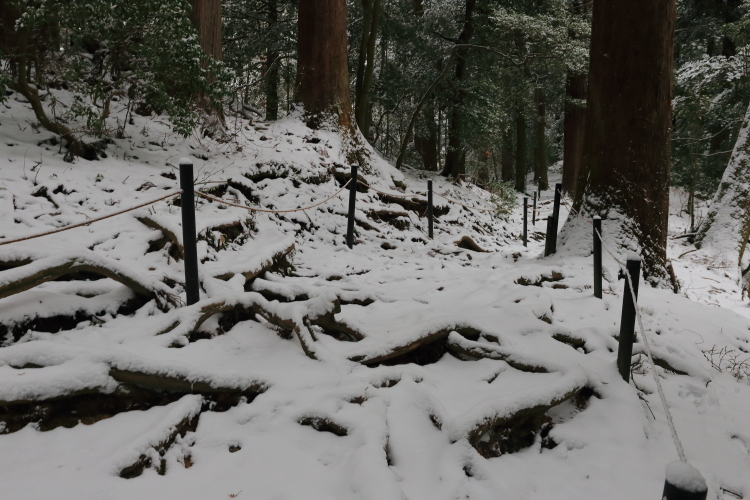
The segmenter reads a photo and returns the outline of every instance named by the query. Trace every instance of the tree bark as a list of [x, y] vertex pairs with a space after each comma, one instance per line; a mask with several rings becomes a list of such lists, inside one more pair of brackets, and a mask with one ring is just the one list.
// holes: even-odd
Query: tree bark
[[422, 158], [423, 168], [428, 171], [438, 171], [438, 127], [435, 121], [434, 114], [434, 110], [432, 106], [425, 106], [421, 116], [425, 126], [423, 134], [417, 133], [414, 134], [414, 144], [415, 148]]
[[525, 193], [526, 187], [526, 120], [522, 109], [516, 109], [516, 163], [515, 186], [516, 191]]
[[534, 89], [534, 99], [537, 112], [536, 129], [536, 145], [534, 153], [535, 163], [534, 162], [535, 174], [535, 180], [538, 186], [541, 182], [542, 189], [548, 189], [548, 178], [547, 157], [545, 132], [546, 126], [546, 115], [544, 90], [541, 88]]
[[360, 130], [365, 137], [369, 138], [370, 120], [370, 105], [369, 101], [374, 72], [374, 62], [378, 31], [382, 8], [382, 0], [362, 0], [364, 17], [357, 72], [357, 79], [355, 83], [355, 117]]
[[347, 21], [345, 0], [300, 0], [298, 15], [298, 56], [296, 86], [296, 101], [304, 106], [308, 125], [314, 128], [318, 127], [327, 114], [335, 114], [341, 129], [349, 132], [353, 131], [352, 107], [349, 89], [347, 42]]
[[508, 127], [503, 134], [502, 142], [501, 165], [501, 180], [504, 182], [511, 182], [514, 177], [514, 170], [515, 166], [514, 164], [512, 140], [510, 127]]
[[[457, 55], [455, 80], [458, 87], [455, 100], [451, 112], [448, 133], [448, 149], [446, 155], [446, 163], [442, 175], [457, 177], [465, 173], [465, 156], [462, 151], [463, 129], [463, 105], [466, 98], [466, 92], [463, 87], [468, 74], [467, 62], [465, 58], [468, 49], [462, 48]], [[471, 38], [474, 30], [473, 13], [477, 0], [466, 0], [463, 29], [458, 39], [459, 44], [467, 44]]]
[[268, 25], [267, 30], [266, 71], [265, 93], [266, 95], [266, 120], [273, 121], [278, 120], [279, 100], [278, 92], [279, 80], [279, 53], [277, 49], [276, 32], [278, 21], [278, 0], [267, 0], [267, 6], [268, 12], [267, 21]]
[[564, 125], [563, 177], [562, 182], [564, 191], [574, 196], [576, 191], [577, 179], [581, 158], [586, 112], [585, 104], [588, 75], [573, 75], [569, 74], [567, 78]]
[[699, 229], [695, 244], [699, 248], [706, 248], [740, 268], [746, 281], [750, 266], [745, 252], [750, 234], [750, 108], [748, 108], [728, 165], [725, 171], [708, 213], [706, 219]]
[[[592, 34], [588, 100], [582, 161], [577, 189], [576, 208], [581, 208], [590, 215], [597, 215], [610, 220], [608, 232], [622, 234], [619, 242], [630, 250], [640, 250], [644, 259], [644, 275], [653, 285], [667, 279], [666, 257], [669, 193], [671, 111], [675, 14], [675, 0], [595, 0], [593, 8]], [[628, 242], [635, 242], [638, 248]]]
[[191, 9], [189, 18], [199, 34], [200, 45], [206, 55], [218, 61], [222, 61], [222, 19], [221, 0], [190, 0]]

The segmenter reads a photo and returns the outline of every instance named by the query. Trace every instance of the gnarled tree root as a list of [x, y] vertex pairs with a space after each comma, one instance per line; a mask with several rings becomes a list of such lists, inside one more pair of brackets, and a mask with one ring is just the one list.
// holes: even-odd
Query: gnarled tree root
[[534, 442], [534, 437], [541, 427], [546, 412], [576, 395], [586, 387], [587, 377], [579, 370], [572, 370], [555, 382], [527, 391], [513, 399], [500, 401], [490, 401], [477, 405], [468, 412], [450, 422], [447, 426], [450, 438], [454, 442], [465, 438], [483, 456], [488, 457], [515, 451], [528, 446]]
[[68, 274], [83, 273], [91, 273], [112, 279], [128, 287], [140, 296], [148, 298], [155, 298], [163, 308], [167, 304], [176, 305], [176, 298], [168, 292], [166, 286], [161, 286], [161, 283], [142, 277], [114, 262], [91, 253], [83, 254], [69, 254], [64, 256], [44, 258], [23, 266], [0, 272], [0, 299], [28, 290], [46, 282], [54, 280]]
[[507, 351], [499, 347], [481, 343], [469, 340], [457, 334], [451, 334], [448, 338], [447, 345], [448, 351], [462, 359], [476, 360], [485, 358], [505, 361], [510, 366], [521, 371], [537, 373], [546, 373], [553, 371], [541, 365], [532, 363], [523, 359], [515, 353]]

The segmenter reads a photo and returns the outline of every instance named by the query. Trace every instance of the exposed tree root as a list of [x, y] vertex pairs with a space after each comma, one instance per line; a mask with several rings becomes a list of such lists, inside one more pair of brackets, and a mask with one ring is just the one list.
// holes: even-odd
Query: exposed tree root
[[450, 335], [447, 341], [447, 349], [453, 354], [462, 359], [476, 360], [484, 358], [500, 360], [507, 362], [510, 366], [521, 371], [537, 373], [548, 373], [550, 370], [542, 366], [530, 363], [517, 357], [512, 353], [505, 351], [498, 347], [469, 340], [457, 335]]
[[[72, 330], [80, 323], [87, 320], [93, 323], [103, 322], [96, 317], [106, 313], [102, 310], [92, 315], [91, 310], [80, 309], [71, 314], [55, 315], [46, 317], [36, 316], [23, 318], [15, 322], [9, 321], [0, 325], [0, 344], [7, 344], [11, 339], [16, 342], [28, 331], [56, 333], [62, 331]], [[133, 313], [148, 302], [147, 298], [135, 296], [119, 305], [115, 315], [125, 315]]]
[[306, 416], [299, 420], [300, 425], [309, 426], [320, 432], [329, 432], [337, 436], [343, 437], [349, 435], [349, 429], [344, 426], [339, 424], [327, 417], [313, 416]]
[[471, 237], [467, 236], [463, 236], [460, 240], [454, 243], [460, 248], [477, 252], [481, 252], [486, 253], [488, 251], [480, 247]]
[[[426, 217], [428, 209], [428, 204], [426, 200], [418, 197], [398, 197], [385, 194], [378, 194], [379, 198], [386, 203], [401, 205], [406, 210], [416, 212], [421, 217]], [[449, 213], [450, 207], [447, 205], [433, 206], [433, 217], [440, 217]]]
[[368, 217], [372, 218], [373, 220], [385, 222], [400, 230], [404, 230], [408, 229], [410, 225], [409, 216], [406, 212], [402, 212], [389, 210], [372, 210], [367, 213]]
[[552, 271], [549, 275], [542, 275], [536, 279], [527, 277], [521, 277], [516, 280], [515, 279], [515, 283], [520, 285], [527, 286], [534, 286], [541, 287], [543, 282], [555, 282], [560, 281], [564, 279], [564, 275], [560, 272], [556, 271]]
[[167, 242], [171, 243], [170, 254], [173, 258], [182, 260], [184, 257], [184, 249], [180, 241], [175, 232], [162, 223], [156, 218], [149, 215], [144, 215], [136, 218], [137, 220], [150, 228], [161, 231], [163, 238], [152, 244], [151, 250], [162, 249]]
[[26, 265], [6, 271], [0, 272], [0, 299], [28, 290], [48, 281], [52, 281], [66, 275], [76, 273], [91, 273], [112, 279], [128, 287], [138, 295], [149, 299], [155, 298], [163, 308], [167, 304], [176, 305], [176, 298], [157, 282], [143, 278], [116, 263], [93, 254], [81, 254], [41, 259]]
[[392, 348], [389, 352], [372, 357], [360, 356], [355, 356], [349, 359], [373, 367], [382, 364], [393, 365], [413, 363], [421, 365], [427, 365], [438, 361], [447, 351], [446, 339], [452, 331], [456, 331], [471, 338], [478, 338], [481, 332], [471, 327], [464, 325], [453, 325], [425, 335], [409, 342]]
[[545, 413], [550, 409], [572, 398], [585, 389], [587, 378], [580, 371], [574, 371], [565, 375], [558, 381], [531, 391], [513, 400], [498, 402], [491, 402], [472, 408], [468, 413], [457, 418], [449, 424], [449, 433], [452, 441], [464, 438], [481, 454], [486, 457], [497, 456], [504, 453], [517, 451], [532, 444], [545, 419]]
[[236, 274], [242, 274], [246, 280], [246, 290], [250, 290], [251, 281], [258, 276], [269, 271], [277, 271], [282, 272], [292, 267], [290, 260], [290, 256], [294, 251], [296, 245], [292, 244], [263, 261], [260, 265], [253, 264], [250, 268], [243, 269], [238, 267], [236, 270], [216, 273], [213, 277], [222, 280], [229, 280]]
[[575, 349], [581, 348], [585, 349], [585, 340], [573, 336], [568, 334], [560, 333], [554, 333], [552, 338], [562, 343], [569, 345]]

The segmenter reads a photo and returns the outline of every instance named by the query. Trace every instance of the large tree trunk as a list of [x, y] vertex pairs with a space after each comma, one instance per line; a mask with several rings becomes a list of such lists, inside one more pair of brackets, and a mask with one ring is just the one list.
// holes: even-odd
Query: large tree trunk
[[222, 27], [221, 0], [190, 0], [191, 9], [189, 18], [198, 32], [201, 47], [206, 55], [218, 61], [222, 60]]
[[357, 73], [357, 78], [355, 84], [355, 117], [360, 130], [365, 137], [369, 139], [370, 119], [371, 115], [370, 111], [371, 107], [369, 101], [374, 72], [374, 62], [377, 37], [382, 8], [382, 0], [362, 0], [364, 17]]
[[514, 177], [514, 170], [515, 166], [514, 164], [512, 140], [510, 126], [503, 133], [502, 143], [501, 166], [501, 180], [504, 182], [511, 182]]
[[535, 180], [537, 185], [541, 184], [543, 190], [548, 188], [548, 180], [547, 157], [545, 132], [546, 126], [546, 119], [545, 98], [543, 88], [536, 88], [534, 92], [534, 99], [537, 112], [536, 131], [536, 145], [534, 155]]
[[414, 132], [414, 144], [415, 148], [422, 158], [423, 164], [423, 168], [428, 171], [438, 171], [438, 126], [435, 122], [434, 111], [434, 107], [430, 105], [425, 107], [421, 114], [424, 127], [421, 131]]
[[521, 192], [525, 192], [526, 190], [526, 132], [526, 120], [522, 109], [516, 109], [516, 164], [515, 187], [516, 191]]
[[300, 0], [298, 15], [298, 55], [296, 89], [296, 100], [304, 106], [308, 125], [317, 128], [326, 115], [334, 114], [338, 119], [338, 123], [344, 133], [354, 131], [352, 107], [349, 89], [347, 43], [347, 21], [345, 0]]
[[587, 75], [572, 75], [567, 76], [564, 127], [563, 175], [562, 179], [563, 189], [573, 197], [576, 191], [577, 179], [581, 158], [586, 112], [585, 104], [587, 83]]
[[[466, 58], [466, 50], [462, 49], [457, 53], [456, 70], [456, 75], [455, 79], [458, 89], [451, 113], [450, 124], [448, 132], [448, 150], [446, 154], [446, 163], [442, 175], [457, 177], [465, 173], [465, 155], [463, 151], [463, 107], [466, 96], [466, 92], [463, 87], [468, 74]], [[473, 17], [473, 12], [476, 5], [476, 0], [465, 0], [465, 11], [463, 28], [458, 40], [460, 44], [467, 44], [472, 37], [474, 28]]]
[[278, 21], [278, 9], [277, 0], [267, 0], [267, 7], [268, 11], [267, 18], [268, 27], [267, 32], [266, 65], [266, 80], [265, 84], [266, 104], [266, 120], [273, 121], [278, 120], [279, 100], [278, 92], [279, 80], [279, 53], [277, 49], [276, 32]]
[[[644, 259], [644, 276], [652, 283], [664, 282], [666, 276], [666, 251], [669, 198], [670, 142], [675, 12], [675, 0], [595, 0], [593, 10], [589, 89], [582, 161], [578, 182], [576, 205], [590, 215], [601, 215], [608, 234], [619, 234], [617, 244], [630, 250], [640, 250]], [[571, 233], [578, 227], [583, 230], [582, 224], [571, 224]], [[589, 227], [585, 237], [590, 238]]]
[[742, 271], [742, 275], [747, 275], [750, 268], [745, 252], [750, 234], [750, 108], [748, 108], [728, 165], [715, 195], [706, 219], [699, 229], [696, 241], [697, 248], [706, 248], [732, 264], [736, 264]]

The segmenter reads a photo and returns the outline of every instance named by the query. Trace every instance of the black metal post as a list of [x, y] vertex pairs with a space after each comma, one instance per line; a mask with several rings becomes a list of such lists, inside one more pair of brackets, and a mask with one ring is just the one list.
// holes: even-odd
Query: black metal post
[[556, 183], [555, 186], [554, 200], [553, 213], [553, 223], [551, 243], [550, 245], [551, 253], [556, 253], [557, 245], [557, 238], [559, 223], [559, 217], [561, 197], [562, 187], [562, 183]]
[[599, 216], [595, 216], [593, 220], [593, 256], [594, 278], [594, 282], [593, 286], [594, 290], [594, 296], [597, 298], [602, 299], [602, 243], [600, 236], [602, 233], [601, 226], [601, 219]]
[[353, 247], [354, 235], [354, 223], [357, 187], [357, 177], [358, 165], [351, 165], [350, 189], [349, 208], [348, 214], [347, 235], [346, 239], [347, 245], [350, 249]]
[[527, 247], [528, 239], [528, 197], [524, 197], [523, 202], [523, 243], [525, 247]]
[[664, 489], [662, 495], [662, 500], [706, 500], [707, 496], [707, 485], [701, 473], [689, 464], [678, 461], [667, 464]]
[[186, 294], [186, 305], [191, 305], [199, 301], [199, 283], [196, 238], [195, 206], [194, 195], [193, 163], [188, 159], [180, 159], [180, 185], [182, 190], [181, 199], [181, 207], [185, 272]]
[[552, 230], [553, 220], [552, 216], [548, 216], [547, 219], [545, 246], [544, 256], [546, 257], [551, 254], [551, 243], [552, 235], [551, 237]]
[[428, 180], [428, 209], [427, 213], [428, 221], [428, 235], [430, 239], [433, 239], [433, 185], [432, 180]]
[[[625, 382], [629, 382], [632, 353], [634, 338], [636, 315], [636, 305], [633, 300], [633, 294], [631, 294], [630, 281], [626, 276], [623, 297], [623, 301], [617, 363], [618, 369]], [[633, 254], [627, 257], [626, 270], [632, 281], [635, 298], [637, 299], [638, 294], [641, 260], [639, 256]]]
[[537, 199], [538, 197], [536, 192], [534, 192], [533, 195], [533, 202], [532, 221], [532, 225], [535, 226], [537, 207]]

